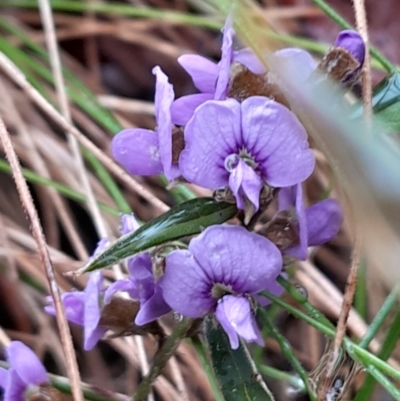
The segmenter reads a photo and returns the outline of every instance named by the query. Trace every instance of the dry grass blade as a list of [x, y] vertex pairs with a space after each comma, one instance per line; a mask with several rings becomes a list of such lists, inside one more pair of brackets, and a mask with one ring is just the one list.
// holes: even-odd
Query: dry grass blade
[[[52, 69], [58, 98], [63, 116], [68, 123], [72, 126], [72, 120], [65, 88], [60, 59], [55, 32], [54, 24], [51, 7], [47, 0], [40, 0], [39, 3], [43, 24], [45, 29], [46, 41], [49, 52]], [[107, 230], [98, 205], [94, 196], [85, 168], [82, 155], [80, 151], [78, 141], [72, 134], [68, 132], [68, 140], [76, 161], [78, 173], [86, 195], [90, 212], [93, 218], [99, 237], [102, 238], [107, 237]]]
[[16, 186], [22, 203], [28, 216], [31, 227], [32, 233], [36, 241], [40, 257], [45, 270], [48, 283], [54, 302], [55, 307], [57, 314], [57, 322], [61, 337], [65, 358], [67, 362], [68, 375], [70, 379], [73, 394], [76, 401], [83, 401], [84, 399], [80, 384], [79, 372], [75, 353], [69, 328], [62, 303], [52, 264], [37, 212], [25, 180], [22, 174], [20, 165], [16, 154], [14, 150], [8, 133], [2, 118], [0, 118], [0, 138], [11, 167]]
[[120, 167], [108, 156], [103, 152], [87, 138], [76, 128], [70, 125], [65, 118], [58, 113], [56, 109], [27, 81], [23, 73], [0, 51], [0, 69], [4, 71], [11, 79], [24, 90], [30, 99], [36, 104], [56, 123], [64, 130], [69, 132], [77, 138], [79, 142], [91, 152], [116, 176], [150, 203], [156, 207], [160, 213], [166, 212], [170, 209], [166, 204], [156, 197], [142, 185], [132, 178], [124, 169]]

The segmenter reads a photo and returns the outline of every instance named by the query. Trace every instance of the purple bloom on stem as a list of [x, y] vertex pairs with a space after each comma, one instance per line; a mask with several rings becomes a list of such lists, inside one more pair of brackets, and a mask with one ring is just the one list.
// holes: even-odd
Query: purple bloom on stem
[[135, 319], [135, 324], [141, 326], [153, 321], [172, 310], [164, 300], [162, 290], [160, 284], [160, 279], [156, 282], [152, 272], [152, 262], [149, 253], [144, 253], [128, 260], [128, 269], [131, 276], [127, 279], [119, 280], [112, 284], [106, 291], [104, 300], [107, 304], [110, 301], [113, 294], [118, 291], [127, 291], [131, 298], [139, 300], [140, 304], [140, 309]]
[[[107, 330], [99, 325], [101, 314], [101, 300], [104, 289], [103, 284], [103, 275], [100, 270], [90, 274], [86, 287], [84, 291], [75, 291], [63, 293], [61, 298], [65, 309], [67, 319], [71, 322], [80, 325], [84, 327], [84, 350], [91, 350], [103, 336]], [[95, 256], [106, 248], [108, 241], [105, 237], [98, 244], [93, 256]], [[47, 297], [49, 305], [44, 308], [47, 313], [55, 315], [56, 313], [52, 297]]]
[[27, 389], [30, 385], [38, 386], [49, 382], [45, 368], [34, 352], [20, 341], [13, 341], [7, 348], [7, 359], [10, 365], [10, 369], [7, 371], [6, 369], [0, 368], [0, 385], [4, 390], [4, 401], [22, 401], [25, 399], [24, 394]]
[[233, 58], [233, 49], [232, 47], [234, 32], [231, 27], [232, 23], [229, 17], [223, 29], [223, 40], [221, 52], [221, 59], [218, 64], [208, 59], [198, 55], [183, 55], [178, 58], [178, 62], [188, 73], [192, 78], [194, 84], [201, 93], [188, 95], [182, 97], [174, 101], [171, 108], [172, 120], [174, 124], [184, 126], [191, 118], [196, 108], [208, 100], [222, 100], [226, 98], [228, 90], [230, 75], [230, 70]]
[[[101, 271], [91, 273], [84, 291], [73, 291], [62, 294], [62, 301], [66, 312], [66, 316], [69, 321], [84, 327], [84, 349], [87, 351], [95, 347], [95, 346], [107, 330], [99, 325], [101, 314], [101, 295], [104, 290], [103, 283], [103, 276]], [[47, 300], [50, 304], [45, 307], [45, 311], [50, 314], [55, 315], [56, 313], [52, 298], [47, 296]]]
[[[129, 278], [116, 281], [107, 288], [104, 298], [104, 303], [109, 303], [113, 295], [118, 291], [126, 291], [132, 299], [137, 299], [140, 303], [140, 309], [135, 319], [135, 324], [140, 326], [151, 322], [172, 310], [165, 302], [162, 294], [162, 290], [160, 284], [160, 280], [156, 281], [153, 275], [151, 258], [149, 253], [143, 253], [128, 260], [128, 270], [130, 274]], [[133, 215], [123, 215], [122, 218], [123, 235], [127, 234], [134, 231], [140, 227]]]
[[365, 45], [364, 41], [361, 36], [357, 31], [353, 30], [342, 30], [338, 35], [334, 43], [334, 47], [340, 47], [346, 49], [360, 64], [360, 70], [364, 64], [365, 56]]
[[171, 308], [185, 316], [196, 318], [202, 317], [210, 313], [214, 313], [229, 337], [232, 348], [237, 348], [239, 343], [238, 335], [248, 341], [263, 343], [252, 312], [248, 297], [266, 289], [273, 283], [280, 272], [282, 267], [282, 257], [280, 252], [272, 242], [265, 238], [256, 234], [248, 232], [245, 228], [236, 226], [211, 226], [190, 242], [188, 250], [179, 250], [171, 252], [166, 259], [165, 273], [162, 280], [162, 287], [165, 300]]
[[188, 181], [207, 188], [216, 189], [229, 185], [237, 200], [237, 206], [243, 210], [246, 197], [253, 205], [256, 212], [259, 206], [259, 195], [264, 183], [274, 187], [284, 187], [294, 185], [306, 179], [313, 171], [315, 160], [307, 141], [307, 133], [295, 115], [281, 104], [262, 96], [253, 96], [240, 103], [234, 99], [228, 99], [224, 101], [208, 101], [199, 107], [185, 129], [185, 147], [180, 156], [180, 166], [182, 174]]
[[316, 246], [327, 242], [334, 238], [339, 231], [344, 219], [343, 213], [339, 204], [335, 199], [326, 199], [317, 203], [306, 209], [302, 197], [302, 192], [301, 183], [295, 186], [281, 189], [278, 196], [280, 211], [292, 209], [295, 215], [297, 229], [299, 236], [299, 244], [294, 245], [284, 250], [285, 254], [304, 260], [307, 258], [307, 248], [310, 246]]
[[155, 110], [157, 125], [155, 131], [144, 129], [126, 129], [117, 134], [113, 139], [112, 144], [112, 152], [115, 160], [122, 164], [129, 173], [141, 175], [154, 175], [164, 173], [167, 178], [171, 181], [180, 175], [178, 166], [172, 162], [172, 133], [173, 125], [171, 119], [171, 106], [174, 99], [174, 93], [172, 85], [168, 82], [168, 78], [163, 72], [159, 66], [153, 68], [153, 73], [156, 77]]

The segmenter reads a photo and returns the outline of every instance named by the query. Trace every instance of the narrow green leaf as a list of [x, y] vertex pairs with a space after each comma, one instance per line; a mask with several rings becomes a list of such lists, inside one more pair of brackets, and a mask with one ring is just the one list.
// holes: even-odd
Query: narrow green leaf
[[236, 206], [223, 202], [217, 202], [212, 198], [196, 198], [183, 203], [177, 206], [160, 216], [145, 224], [136, 231], [122, 237], [112, 244], [110, 247], [93, 259], [78, 272], [83, 273], [95, 270], [111, 265], [121, 260], [155, 246], [190, 235], [198, 234], [206, 227], [216, 224], [220, 224], [235, 216], [237, 212]]
[[227, 336], [220, 325], [216, 326], [212, 318], [209, 317], [205, 319], [205, 335], [209, 348], [213, 369], [221, 388], [222, 393], [227, 401], [274, 401], [273, 397], [266, 385], [263, 381], [261, 376], [257, 371], [255, 365], [243, 343], [241, 343], [238, 349], [234, 350], [231, 348], [229, 340]]

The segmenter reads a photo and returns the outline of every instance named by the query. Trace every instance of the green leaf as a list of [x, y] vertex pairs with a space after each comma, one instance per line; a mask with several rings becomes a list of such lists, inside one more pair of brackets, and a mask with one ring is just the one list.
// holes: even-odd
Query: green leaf
[[235, 216], [237, 209], [235, 205], [222, 202], [217, 202], [212, 198], [196, 198], [183, 203], [173, 208], [160, 216], [145, 224], [136, 231], [122, 237], [115, 242], [107, 249], [98, 255], [79, 271], [79, 273], [84, 273], [99, 269], [113, 264], [121, 260], [158, 245], [187, 236], [200, 233], [204, 228], [216, 224], [220, 224]]
[[206, 340], [208, 344], [213, 368], [225, 399], [231, 401], [274, 401], [273, 397], [266, 385], [263, 381], [261, 376], [257, 371], [255, 365], [250, 356], [246, 347], [241, 343], [238, 349], [234, 350], [231, 348], [229, 340], [227, 336], [220, 325], [216, 325], [212, 318], [209, 317], [205, 319], [205, 328]]

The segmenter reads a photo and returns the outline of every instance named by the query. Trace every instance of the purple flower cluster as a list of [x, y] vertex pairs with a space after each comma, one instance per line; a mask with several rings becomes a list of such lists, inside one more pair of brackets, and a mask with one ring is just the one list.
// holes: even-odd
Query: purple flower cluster
[[[314, 155], [309, 146], [306, 130], [290, 108], [279, 88], [259, 61], [249, 49], [233, 50], [234, 32], [228, 19], [224, 28], [221, 60], [217, 63], [197, 55], [183, 55], [177, 61], [191, 76], [199, 92], [176, 99], [168, 78], [158, 66], [153, 69], [156, 80], [155, 104], [157, 125], [154, 131], [139, 128], [122, 130], [113, 140], [112, 147], [114, 158], [132, 174], [151, 175], [163, 173], [171, 181], [179, 178], [200, 186], [232, 195], [238, 208], [244, 211], [244, 225], [253, 217], [263, 213], [276, 196], [279, 209], [265, 226], [252, 233], [246, 226], [211, 226], [189, 242], [188, 249], [173, 250], [165, 258], [164, 274], [154, 274], [152, 254], [146, 252], [128, 260], [129, 277], [104, 288], [102, 273], [92, 273], [85, 290], [64, 294], [63, 299], [69, 321], [84, 326], [85, 349], [91, 349], [108, 329], [102, 324], [102, 312], [120, 290], [141, 304], [134, 320], [136, 325], [146, 325], [172, 310], [190, 318], [200, 318], [212, 313], [226, 332], [234, 349], [239, 346], [239, 337], [250, 342], [263, 343], [254, 315], [254, 299], [263, 306], [268, 303], [256, 294], [265, 290], [280, 296], [283, 290], [275, 280], [282, 272], [284, 255], [305, 260], [308, 247], [325, 243], [337, 235], [343, 220], [343, 214], [337, 201], [333, 199], [324, 200], [306, 208], [303, 199], [302, 184], [313, 172], [315, 165]], [[284, 49], [274, 53], [270, 62], [282, 68], [292, 68], [294, 62], [306, 81], [318, 67], [310, 55], [301, 49]], [[343, 49], [356, 59], [357, 69], [362, 67], [365, 50], [360, 36], [352, 31], [342, 31], [335, 43], [335, 48]], [[138, 228], [134, 218], [124, 216], [123, 221], [123, 234]], [[45, 309], [54, 315], [54, 308], [51, 304]]]

